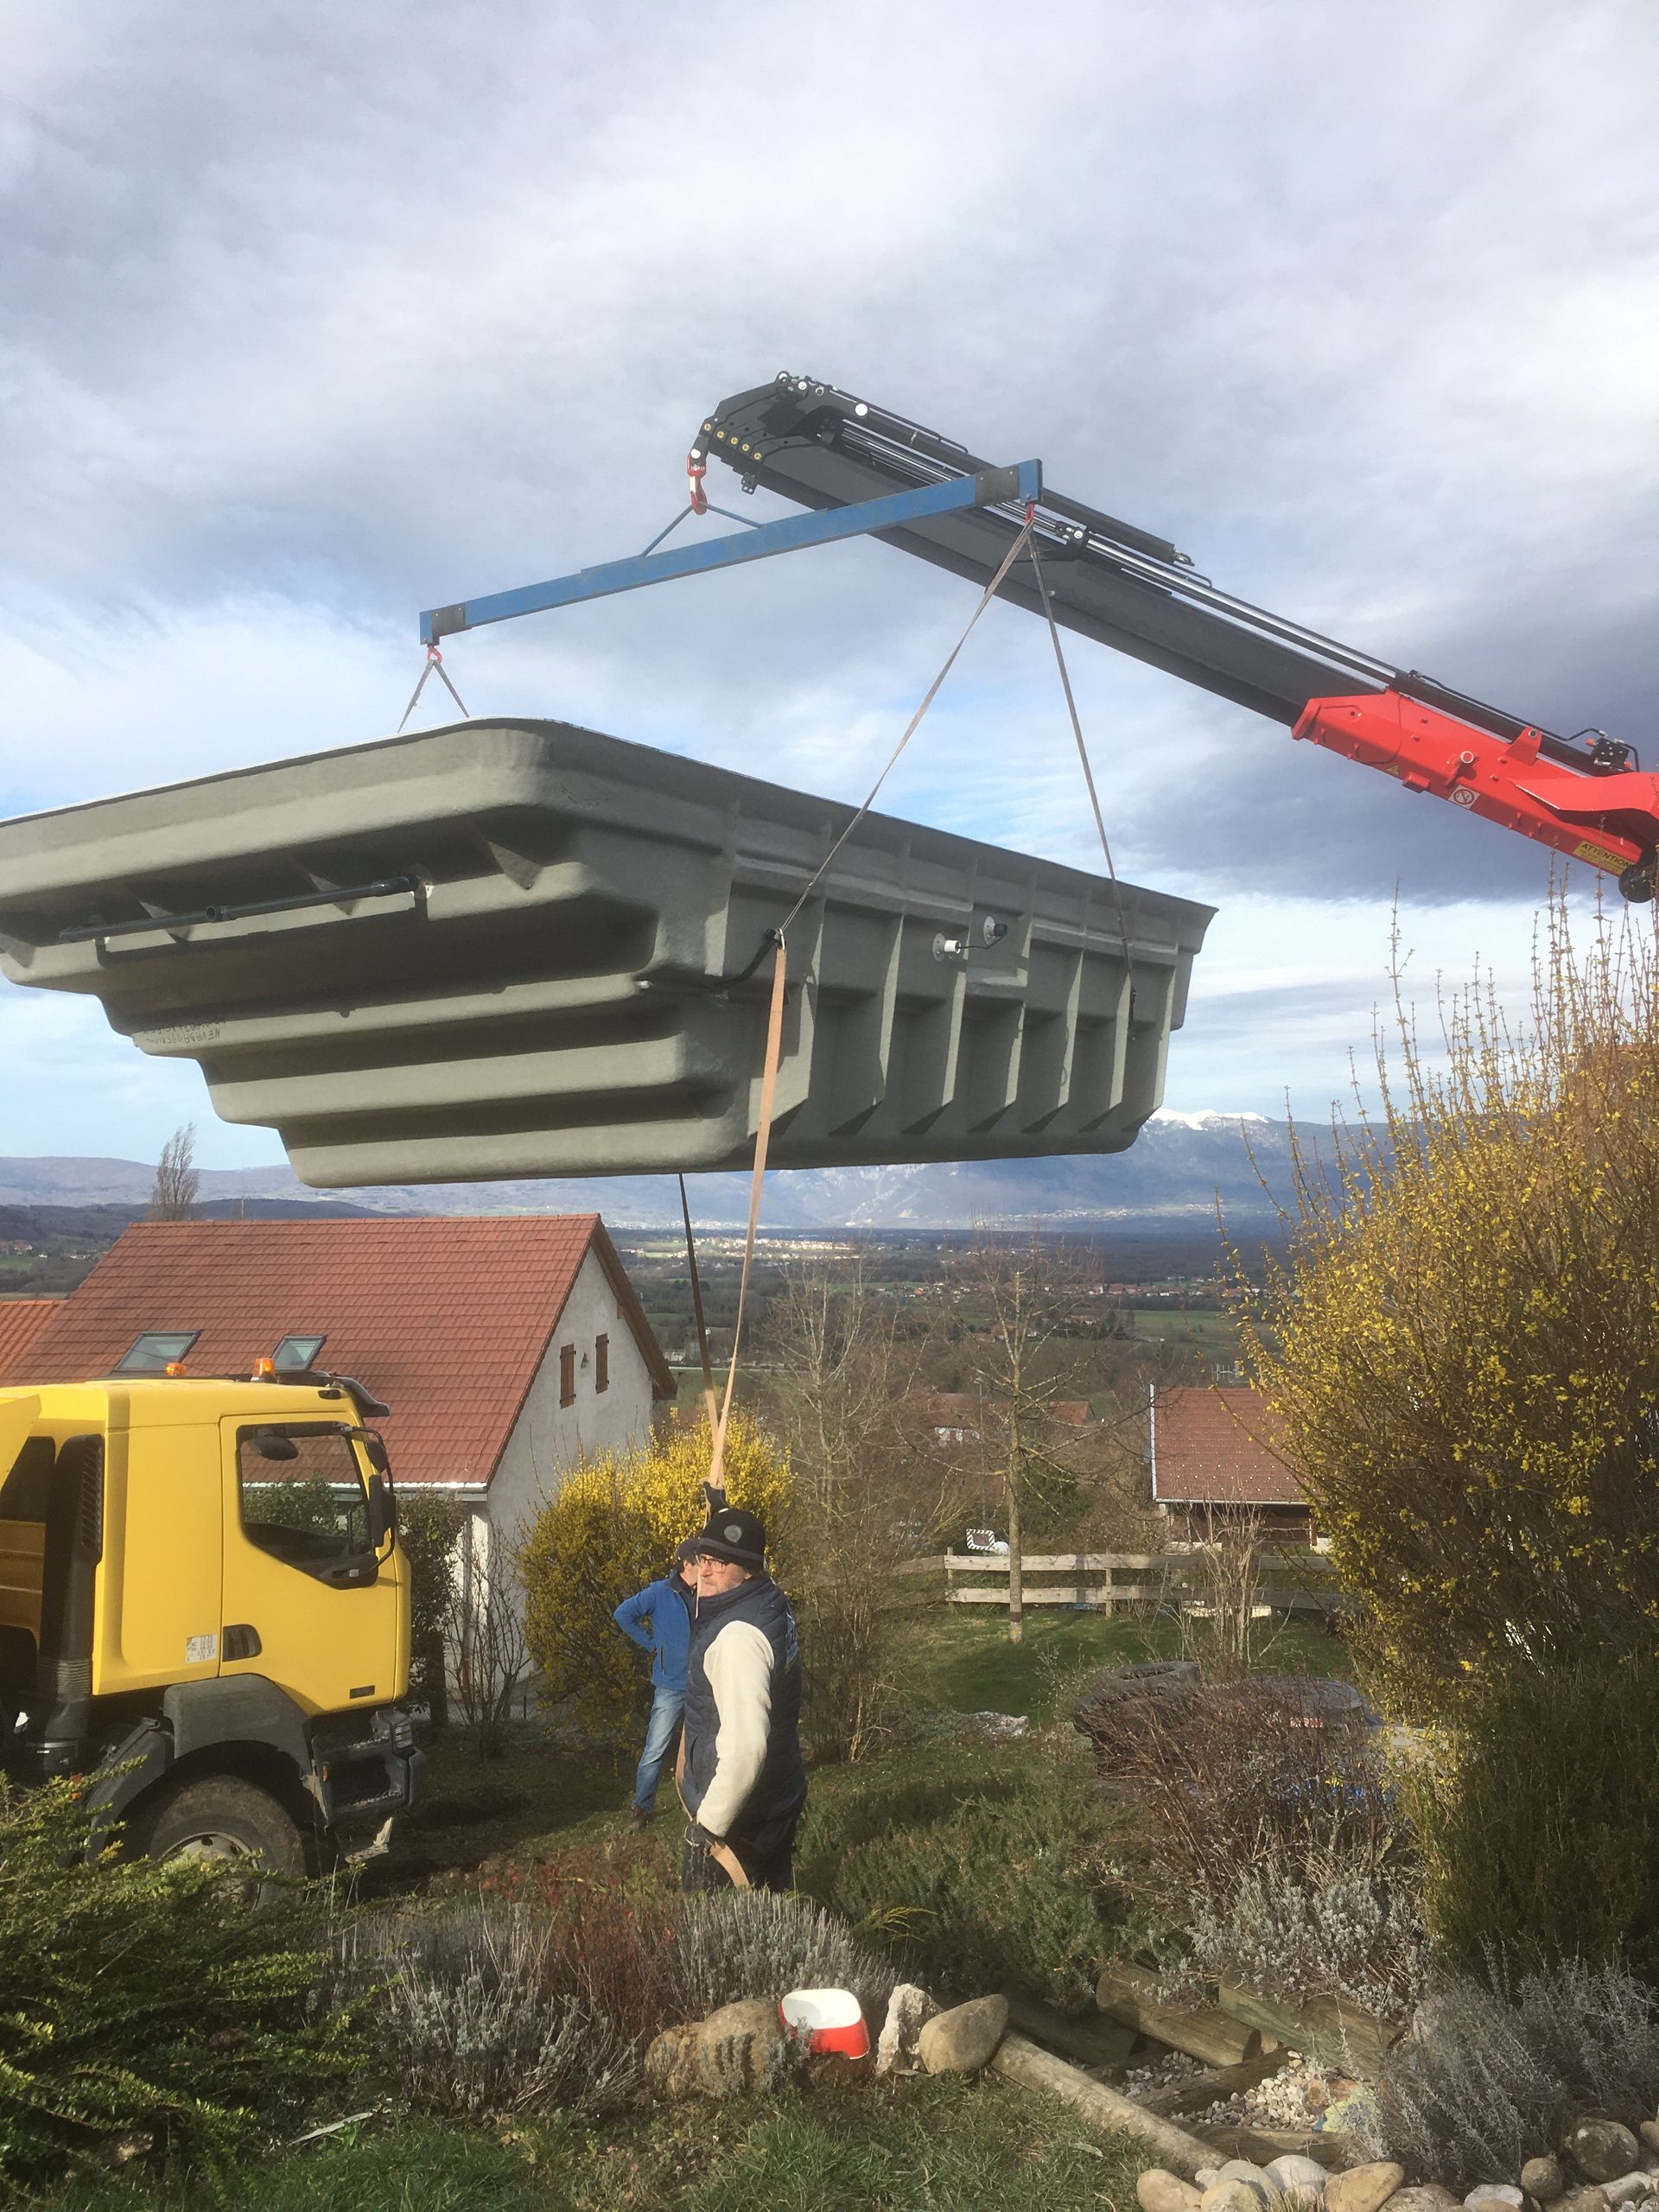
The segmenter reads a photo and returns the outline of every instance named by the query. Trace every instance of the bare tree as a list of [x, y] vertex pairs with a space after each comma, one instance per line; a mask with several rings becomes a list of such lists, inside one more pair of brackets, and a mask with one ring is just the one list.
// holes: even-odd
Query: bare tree
[[189, 1122], [177, 1127], [164, 1146], [156, 1169], [149, 1211], [151, 1220], [178, 1221], [194, 1217], [198, 1198], [200, 1177], [194, 1164], [195, 1124]]
[[810, 1258], [787, 1269], [764, 1333], [770, 1414], [789, 1440], [791, 1464], [810, 1518], [811, 1573], [801, 1598], [808, 1726], [818, 1755], [856, 1758], [875, 1739], [887, 1688], [887, 1637], [892, 1621], [891, 1569], [909, 1531], [934, 1523], [938, 1479], [919, 1376], [927, 1332], [906, 1325], [895, 1306], [868, 1283], [861, 1264]]
[[480, 1757], [494, 1759], [505, 1751], [513, 1699], [530, 1671], [531, 1658], [524, 1622], [516, 1552], [498, 1530], [489, 1530], [481, 1543], [475, 1529], [449, 1581], [444, 1642], [455, 1658], [457, 1702]]
[[964, 1343], [969, 1364], [982, 1400], [981, 1440], [1004, 1497], [1009, 1570], [1009, 1637], [1015, 1643], [1023, 1639], [1023, 1541], [1027, 1514], [1077, 1487], [1080, 1472], [1074, 1446], [1055, 1431], [1054, 1407], [1076, 1395], [1087, 1360], [1074, 1356], [1067, 1343], [1084, 1272], [1079, 1252], [1043, 1235], [1039, 1225], [1013, 1235], [980, 1226], [951, 1270], [970, 1331]]

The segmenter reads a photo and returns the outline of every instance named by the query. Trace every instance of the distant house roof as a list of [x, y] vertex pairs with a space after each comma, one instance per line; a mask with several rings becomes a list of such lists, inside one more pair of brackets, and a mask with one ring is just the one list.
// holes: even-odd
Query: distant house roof
[[1294, 1476], [1275, 1454], [1281, 1427], [1257, 1391], [1249, 1387], [1216, 1386], [1208, 1388], [1159, 1388], [1153, 1398], [1152, 1442], [1153, 1493], [1155, 1503], [1302, 1506], [1307, 1502]]
[[386, 1427], [397, 1478], [403, 1483], [483, 1484], [492, 1477], [588, 1251], [600, 1261], [651, 1371], [655, 1397], [673, 1398], [674, 1379], [598, 1215], [140, 1223], [128, 1229], [71, 1297], [55, 1303], [16, 1380], [49, 1382], [106, 1376], [143, 1331], [200, 1329], [187, 1364], [193, 1374], [246, 1373], [287, 1335], [326, 1334], [317, 1368], [356, 1377], [393, 1408]]
[[25, 1381], [31, 1350], [47, 1322], [66, 1301], [60, 1297], [0, 1300], [0, 1386], [14, 1380]]

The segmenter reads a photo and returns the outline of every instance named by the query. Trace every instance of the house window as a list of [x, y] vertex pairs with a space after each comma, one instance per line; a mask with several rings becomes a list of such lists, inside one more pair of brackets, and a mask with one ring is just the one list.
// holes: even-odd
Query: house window
[[575, 1403], [576, 1396], [576, 1347], [573, 1344], [565, 1344], [560, 1349], [560, 1402], [562, 1407], [568, 1407]]
[[601, 1333], [596, 1336], [594, 1346], [594, 1388], [596, 1393], [603, 1392], [608, 1389], [608, 1334]]

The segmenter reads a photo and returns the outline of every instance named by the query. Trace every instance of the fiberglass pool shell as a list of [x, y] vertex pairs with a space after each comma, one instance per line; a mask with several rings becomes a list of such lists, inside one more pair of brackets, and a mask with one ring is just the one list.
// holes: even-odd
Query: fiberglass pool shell
[[[97, 995], [114, 1028], [149, 1053], [199, 1061], [221, 1118], [276, 1128], [298, 1175], [316, 1186], [737, 1168], [753, 1158], [771, 962], [765, 933], [782, 922], [855, 810], [721, 769], [552, 721], [482, 720], [212, 777], [0, 823], [0, 963], [14, 982]], [[781, 1168], [1111, 1152], [1127, 1147], [1160, 1099], [1166, 1054], [1211, 908], [874, 813], [860, 822], [789, 931], [789, 988], [771, 1160]]]

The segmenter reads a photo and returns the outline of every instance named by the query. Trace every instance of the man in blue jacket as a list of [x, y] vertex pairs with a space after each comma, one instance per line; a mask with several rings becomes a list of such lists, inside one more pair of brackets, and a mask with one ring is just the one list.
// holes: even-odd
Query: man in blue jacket
[[679, 1728], [686, 1695], [689, 1643], [696, 1574], [696, 1545], [690, 1540], [677, 1548], [673, 1573], [648, 1584], [614, 1611], [614, 1622], [630, 1639], [651, 1654], [653, 1696], [643, 1751], [638, 1767], [629, 1826], [643, 1830], [652, 1818], [661, 1774]]

